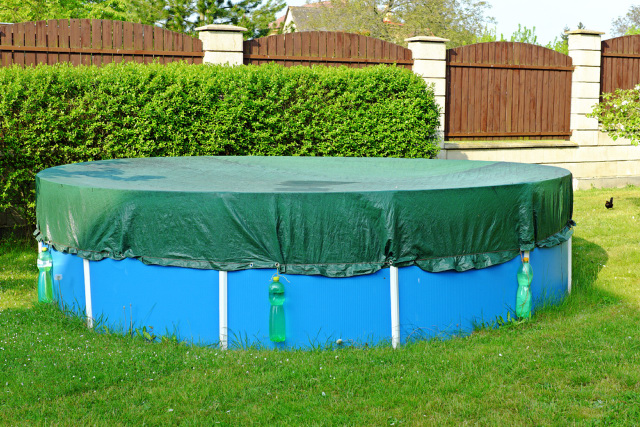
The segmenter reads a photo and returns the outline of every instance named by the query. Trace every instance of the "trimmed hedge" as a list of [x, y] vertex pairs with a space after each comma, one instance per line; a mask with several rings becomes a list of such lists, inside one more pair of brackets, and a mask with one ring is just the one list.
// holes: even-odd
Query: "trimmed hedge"
[[112, 64], [104, 67], [74, 67], [66, 65], [0, 68], [0, 174], [2, 178], [0, 209], [16, 212], [30, 224], [35, 224], [35, 199], [34, 176], [40, 170], [65, 163], [128, 157], [226, 155], [378, 156], [401, 157], [433, 157], [438, 152], [436, 131], [439, 111], [432, 92], [423, 81], [408, 70], [386, 66], [357, 69], [322, 67], [300, 67], [286, 68], [275, 65], [228, 67], [184, 64], [148, 65], [130, 63], [125, 65]]

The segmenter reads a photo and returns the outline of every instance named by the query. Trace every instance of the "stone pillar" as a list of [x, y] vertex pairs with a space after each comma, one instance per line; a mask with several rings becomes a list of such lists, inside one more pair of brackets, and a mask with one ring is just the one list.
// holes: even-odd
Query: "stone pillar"
[[569, 56], [572, 58], [574, 69], [572, 76], [570, 126], [572, 133], [571, 140], [581, 145], [597, 145], [599, 125], [597, 118], [589, 118], [585, 116], [592, 111], [593, 106], [599, 102], [600, 88], [601, 42], [601, 35], [605, 33], [589, 30], [576, 30], [567, 32]]
[[408, 42], [408, 47], [412, 52], [414, 63], [412, 71], [422, 77], [425, 82], [434, 85], [435, 98], [436, 103], [441, 107], [439, 132], [443, 135], [444, 131], [445, 117], [446, 81], [446, 48], [445, 43], [450, 40], [444, 38], [424, 36], [417, 36], [404, 40]]
[[212, 24], [196, 28], [199, 37], [203, 44], [204, 56], [203, 63], [218, 64], [239, 65], [243, 65], [243, 32], [248, 30], [242, 27], [230, 25], [218, 24]]

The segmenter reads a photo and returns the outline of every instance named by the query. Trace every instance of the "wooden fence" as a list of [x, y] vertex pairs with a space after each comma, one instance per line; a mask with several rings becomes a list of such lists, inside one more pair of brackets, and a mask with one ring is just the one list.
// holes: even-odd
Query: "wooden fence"
[[119, 21], [78, 19], [62, 20], [54, 20], [0, 25], [0, 66], [21, 65], [52, 64], [60, 62], [69, 62], [75, 65], [99, 65], [112, 62], [133, 61], [140, 63], [149, 63], [155, 60], [164, 63], [179, 61], [200, 64], [204, 55], [201, 40], [183, 34], [169, 31], [158, 27]]
[[287, 67], [298, 65], [310, 66], [317, 64], [329, 66], [337, 66], [344, 65], [348, 67], [361, 68], [369, 65], [384, 64], [393, 64], [410, 69], [413, 63], [411, 50], [401, 46], [378, 39], [355, 34], [336, 32], [298, 32], [271, 36], [245, 41], [243, 45], [244, 59], [244, 64], [254, 64], [258, 65], [274, 61]]
[[640, 83], [640, 35], [630, 35], [602, 41], [601, 58], [601, 67], [600, 92], [603, 93], [613, 92], [617, 89], [630, 89]]
[[572, 62], [570, 57], [540, 46], [511, 42], [492, 42], [465, 46], [447, 50], [447, 78], [445, 138], [451, 140], [547, 139], [567, 139], [571, 136], [570, 121]]

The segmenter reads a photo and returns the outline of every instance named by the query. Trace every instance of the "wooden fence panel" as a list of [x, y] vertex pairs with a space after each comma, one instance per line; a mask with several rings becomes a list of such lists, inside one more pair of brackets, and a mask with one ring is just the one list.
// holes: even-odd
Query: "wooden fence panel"
[[[94, 49], [103, 49], [103, 43], [102, 38], [103, 34], [102, 29], [102, 20], [92, 19], [91, 22], [91, 29], [90, 33], [91, 39], [91, 47]], [[98, 55], [94, 55], [90, 58], [93, 65], [100, 66], [103, 62], [102, 56]]]
[[[144, 47], [143, 40], [144, 35], [143, 30], [143, 25], [134, 25], [133, 32], [133, 47], [135, 51], [142, 51]], [[138, 54], [134, 56], [134, 61], [137, 63], [144, 63], [144, 54]]]
[[[193, 38], [183, 38], [183, 49], [182, 47], [183, 52], [192, 52], [193, 50]], [[185, 58], [186, 63], [192, 64], [193, 62], [191, 58]], [[150, 59], [152, 58], [148, 57], [146, 57]]]
[[62, 20], [58, 20], [58, 44], [62, 51], [59, 54], [57, 60], [60, 62], [70, 62], [70, 55], [67, 50], [71, 48], [69, 44], [70, 40], [70, 24], [69, 20], [64, 19]]
[[201, 64], [204, 56], [201, 40], [182, 34], [161, 29], [157, 27], [120, 21], [77, 19], [42, 21], [0, 25], [0, 66], [9, 66], [15, 64], [26, 66], [40, 64], [52, 64], [60, 62], [69, 62], [74, 65], [100, 65], [112, 62], [133, 61], [140, 63], [185, 61], [189, 63]]
[[542, 139], [570, 139], [570, 110], [572, 61], [570, 57], [540, 46], [511, 42], [492, 42], [471, 45], [447, 50], [447, 85], [445, 139], [461, 141], [468, 140]]
[[[24, 34], [25, 30], [24, 27], [24, 23], [20, 23], [15, 25], [13, 33], [14, 40], [15, 46], [24, 46]], [[16, 64], [20, 65], [24, 65], [24, 52], [17, 51], [14, 60]]]
[[[164, 31], [163, 29], [163, 41], [164, 47], [166, 51], [173, 51], [173, 39], [172, 32], [165, 29]], [[174, 58], [175, 57], [169, 56], [165, 56], [164, 59], [164, 64], [168, 63], [173, 62]]]
[[[113, 50], [113, 32], [114, 30], [112, 21], [107, 20], [103, 20], [102, 23], [102, 38], [101, 36], [102, 48], [105, 50]], [[113, 62], [113, 56], [109, 54], [101, 55], [102, 64], [108, 64]]]
[[[58, 20], [47, 20], [45, 42], [44, 46], [47, 46], [48, 42], [52, 48], [59, 48], [58, 31]], [[57, 52], [47, 52], [47, 57], [46, 64], [56, 64], [59, 60], [59, 56]], [[0, 41], [0, 45], [2, 44]]]
[[[36, 22], [26, 22], [24, 25], [24, 47], [35, 47], [36, 31]], [[24, 61], [25, 65], [36, 65], [36, 55], [35, 51], [31, 50], [27, 50], [24, 57]]]
[[81, 35], [80, 30], [80, 20], [76, 19], [71, 19], [69, 23], [70, 25], [69, 47], [71, 52], [69, 60], [75, 66], [79, 66], [81, 63], [81, 48], [80, 39]]
[[602, 41], [601, 58], [601, 93], [606, 93], [613, 92], [617, 89], [631, 89], [640, 83], [640, 35], [629, 35]]
[[287, 67], [297, 65], [309, 66], [318, 65], [335, 66], [344, 65], [355, 68], [379, 64], [394, 64], [411, 69], [413, 63], [411, 50], [382, 40], [355, 34], [336, 32], [298, 32], [271, 36], [246, 41], [243, 43], [244, 63], [258, 65], [271, 62], [276, 62]]
[[173, 50], [182, 52], [184, 48], [183, 39], [178, 33], [174, 33], [172, 34], [173, 42]]
[[[40, 47], [46, 47], [47, 43], [47, 25], [46, 21], [36, 21], [35, 42], [35, 46]], [[36, 57], [36, 63], [42, 63], [46, 64], [48, 61], [47, 52], [37, 52]]]
[[[0, 25], [0, 45], [8, 44], [13, 42], [13, 31], [14, 25]], [[9, 51], [0, 51], [0, 66], [11, 63], [13, 58], [12, 57], [12, 53]]]
[[[91, 42], [92, 44], [91, 35], [91, 23], [89, 19], [80, 20], [81, 24], [80, 33], [80, 45], [83, 51], [86, 51], [86, 49], [91, 49]], [[91, 54], [82, 52], [81, 55], [81, 65], [91, 65]]]
[[134, 35], [133, 34], [134, 28], [133, 23], [127, 22], [123, 22], [123, 51], [130, 53], [127, 55], [123, 55], [123, 62], [134, 62], [134, 54], [133, 56], [134, 50], [133, 39]]

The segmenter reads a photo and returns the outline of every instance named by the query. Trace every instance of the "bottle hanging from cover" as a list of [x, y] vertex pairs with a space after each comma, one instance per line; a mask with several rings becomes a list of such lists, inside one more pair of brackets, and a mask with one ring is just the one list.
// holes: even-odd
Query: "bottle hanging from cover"
[[53, 300], [53, 291], [52, 266], [52, 258], [50, 252], [47, 247], [42, 247], [42, 248], [38, 255], [37, 262], [37, 266], [39, 270], [38, 285], [38, 302], [51, 303]]
[[271, 306], [269, 321], [269, 332], [270, 340], [274, 342], [284, 342], [286, 337], [285, 328], [285, 317], [283, 304], [285, 300], [284, 290], [284, 286], [280, 281], [279, 276], [274, 276], [269, 286], [269, 299]]
[[533, 276], [533, 271], [529, 261], [529, 252], [526, 251], [521, 265], [517, 273], [518, 287], [516, 301], [516, 316], [519, 318], [531, 318], [531, 284]]

